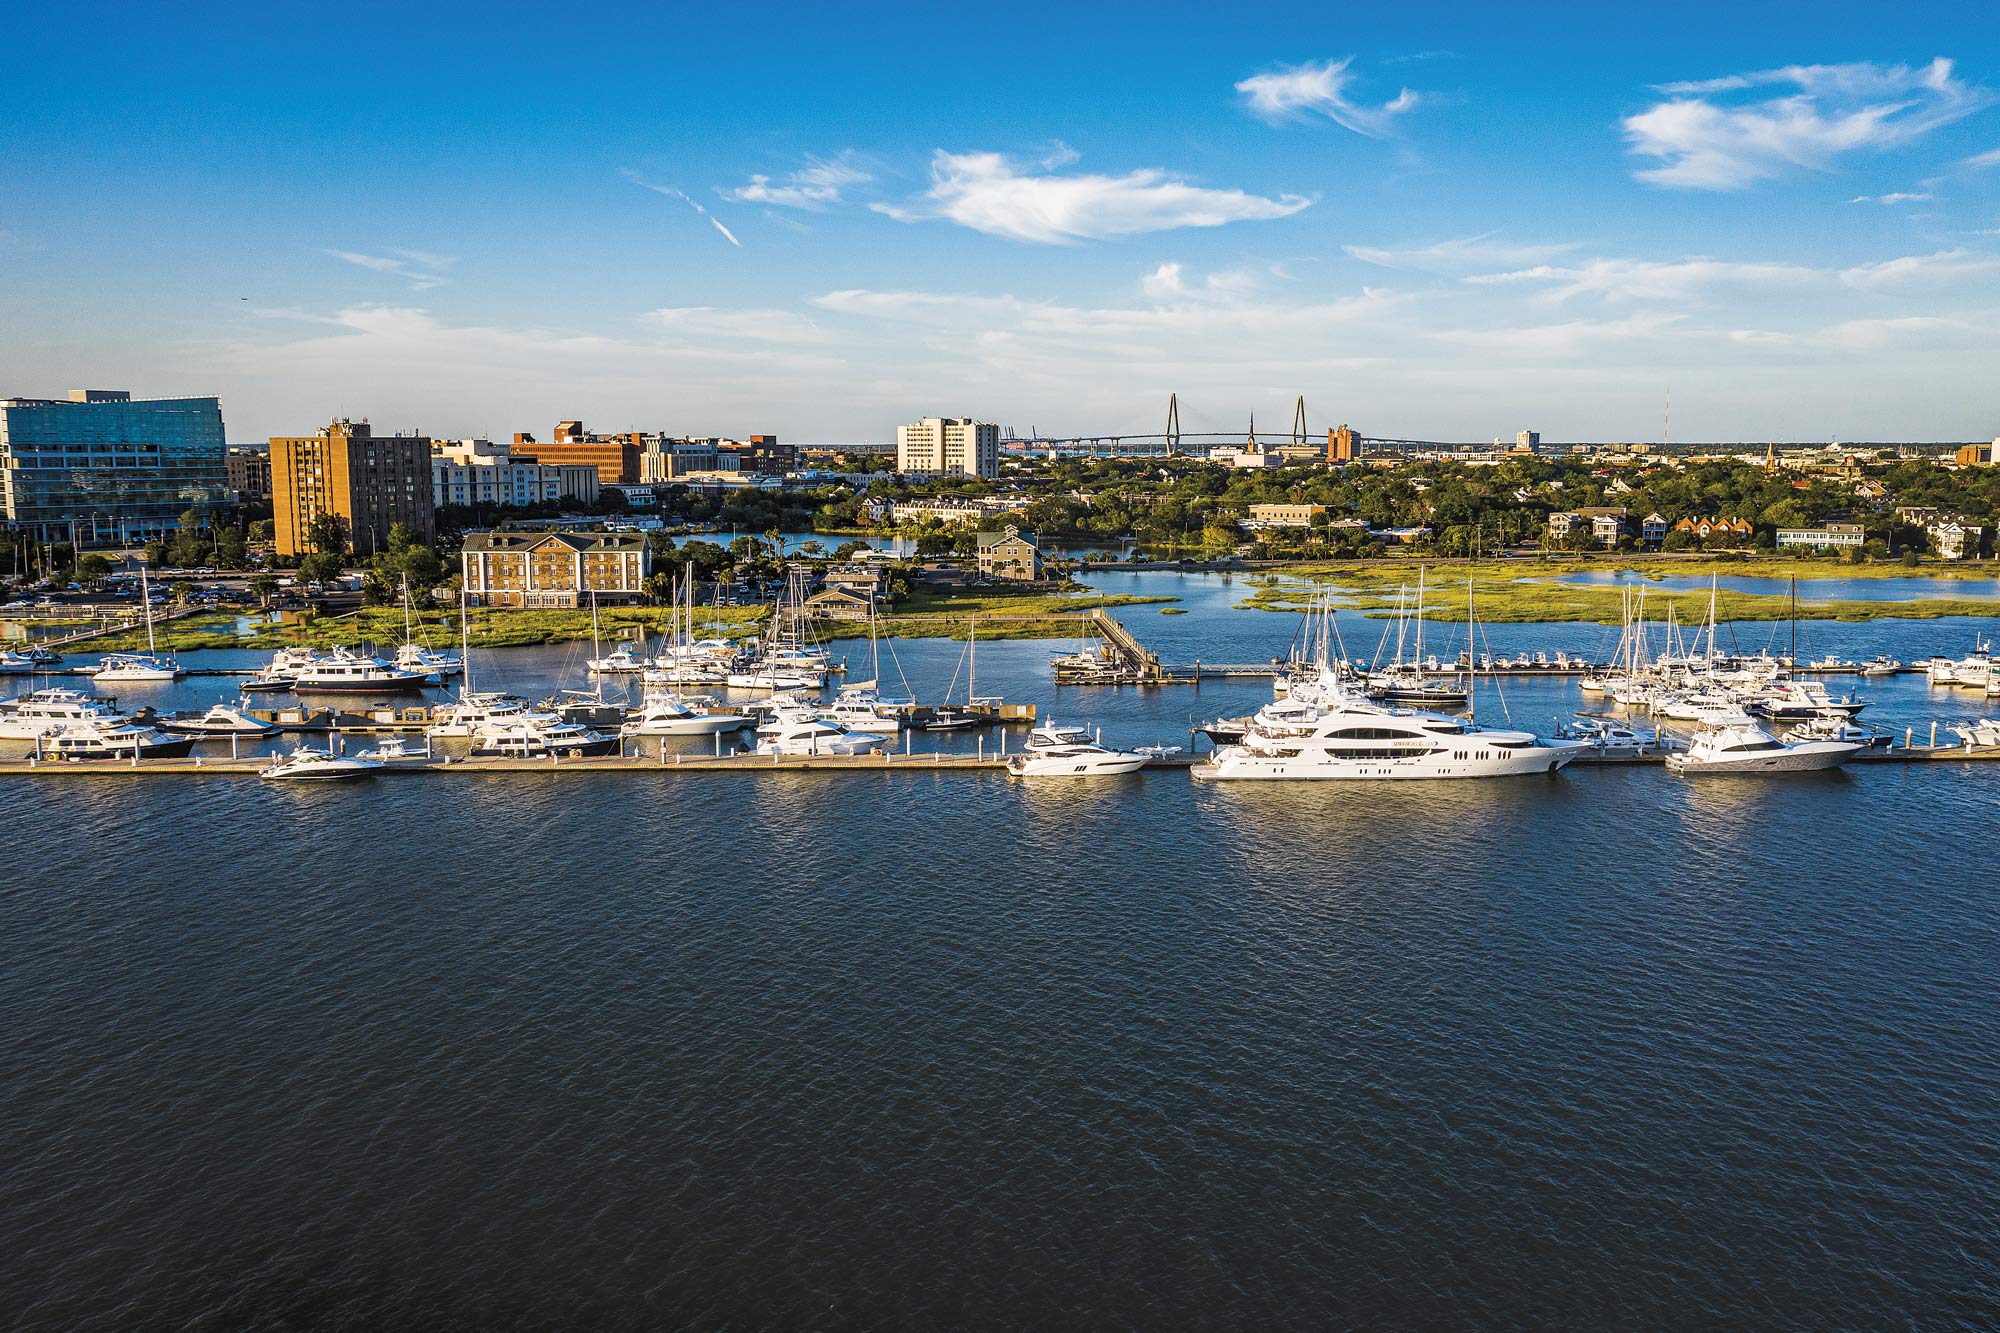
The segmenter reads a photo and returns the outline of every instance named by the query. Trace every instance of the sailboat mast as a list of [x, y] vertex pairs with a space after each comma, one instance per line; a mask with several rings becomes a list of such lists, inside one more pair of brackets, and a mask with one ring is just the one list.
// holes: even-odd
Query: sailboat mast
[[148, 654], [153, 653], [155, 648], [154, 628], [147, 575], [147, 565], [142, 558], [141, 565], [142, 591], [142, 603], [144, 611], [147, 634]]
[[1473, 580], [1468, 576], [1467, 585], [1468, 609], [1468, 628], [1467, 661], [1468, 667], [1467, 716], [1469, 721], [1476, 720], [1477, 666], [1478, 656], [1475, 637], [1476, 625], [1474, 609], [1474, 591]]

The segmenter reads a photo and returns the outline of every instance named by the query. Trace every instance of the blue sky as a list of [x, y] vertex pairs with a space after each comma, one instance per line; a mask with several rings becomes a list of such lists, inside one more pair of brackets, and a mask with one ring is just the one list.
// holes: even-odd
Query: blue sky
[[1156, 430], [1176, 389], [1188, 429], [1236, 429], [1253, 412], [1280, 430], [1303, 392], [1315, 428], [1350, 420], [1367, 435], [1477, 440], [1531, 426], [1559, 439], [1657, 439], [1671, 388], [1676, 439], [1990, 439], [2000, 428], [2000, 12], [1979, 8], [1816, 5], [1643, 7], [1034, 5], [905, 7], [604, 5], [81, 6], [17, 12], [0, 116], [9, 165], [0, 205], [0, 393], [51, 393], [81, 385], [222, 395], [232, 439], [305, 429], [337, 412], [444, 435], [544, 430], [557, 418], [691, 434], [774, 430], [797, 441], [880, 439], [917, 414], [962, 413], [1062, 433]]

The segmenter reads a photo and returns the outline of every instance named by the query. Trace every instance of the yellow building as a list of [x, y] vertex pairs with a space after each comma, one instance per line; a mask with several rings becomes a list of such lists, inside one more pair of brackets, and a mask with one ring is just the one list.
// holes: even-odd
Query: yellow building
[[374, 437], [368, 424], [337, 419], [311, 436], [270, 438], [270, 472], [277, 552], [290, 557], [312, 552], [312, 524], [328, 514], [340, 518], [347, 528], [348, 541], [357, 557], [368, 557], [386, 548], [390, 527], [401, 522], [421, 541], [429, 542], [434, 532], [431, 441], [423, 436]]
[[573, 608], [592, 604], [611, 605], [639, 601], [651, 559], [647, 540], [634, 533], [495, 531], [466, 534], [463, 552], [463, 589], [481, 605], [535, 608]]
[[1324, 505], [1313, 503], [1260, 503], [1249, 506], [1249, 516], [1252, 523], [1267, 527], [1310, 527], [1313, 517], [1326, 511]]

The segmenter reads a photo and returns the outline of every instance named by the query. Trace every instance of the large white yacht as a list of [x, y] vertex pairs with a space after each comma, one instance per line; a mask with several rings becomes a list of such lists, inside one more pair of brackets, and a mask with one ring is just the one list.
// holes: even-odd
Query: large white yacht
[[1266, 706], [1255, 715], [1241, 743], [1223, 748], [1190, 771], [1200, 781], [1261, 780], [1351, 780], [1476, 778], [1552, 773], [1590, 748], [1581, 741], [1543, 741], [1531, 733], [1487, 728], [1462, 718], [1374, 703], [1358, 696], [1328, 668], [1313, 682], [1295, 683], [1286, 700]]
[[342, 648], [335, 648], [330, 654], [306, 664], [294, 678], [292, 689], [298, 693], [378, 693], [415, 690], [426, 684], [428, 673], [394, 667], [378, 657], [361, 655]]
[[1025, 743], [1023, 750], [1007, 759], [1008, 772], [1014, 777], [1081, 777], [1126, 774], [1142, 768], [1150, 757], [1147, 753], [1118, 751], [1104, 746], [1081, 727], [1064, 727], [1049, 723], [1034, 730]]
[[1668, 770], [1681, 776], [1790, 773], [1825, 770], [1839, 766], [1863, 747], [1860, 743], [1826, 740], [1780, 741], [1743, 712], [1713, 715], [1690, 741], [1687, 751], [1666, 756]]
[[772, 720], [758, 729], [760, 737], [754, 752], [765, 755], [852, 755], [876, 752], [886, 744], [885, 736], [869, 733], [851, 732], [839, 725], [820, 718], [809, 706], [782, 703], [774, 710]]
[[707, 711], [701, 706], [714, 703], [710, 698], [692, 698], [675, 693], [647, 691], [637, 714], [623, 724], [622, 733], [632, 736], [669, 736], [712, 735], [746, 728], [752, 725], [754, 719], [743, 713]]
[[515, 695], [498, 692], [466, 692], [453, 701], [440, 704], [433, 708], [427, 734], [434, 738], [472, 737], [486, 729], [528, 720], [551, 723], [562, 721], [558, 715], [550, 711], [534, 709], [524, 700]]
[[108, 653], [102, 656], [97, 667], [85, 670], [95, 679], [109, 683], [166, 683], [179, 679], [185, 672], [177, 661], [171, 657], [150, 653]]

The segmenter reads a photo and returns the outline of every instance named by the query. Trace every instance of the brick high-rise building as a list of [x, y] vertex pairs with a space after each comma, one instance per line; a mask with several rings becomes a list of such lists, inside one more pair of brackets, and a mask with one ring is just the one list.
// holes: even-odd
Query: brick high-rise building
[[600, 483], [604, 485], [636, 484], [642, 482], [642, 455], [649, 437], [639, 432], [608, 435], [598, 435], [587, 432], [580, 421], [557, 422], [553, 439], [547, 442], [538, 442], [531, 433], [518, 433], [513, 436], [512, 451], [517, 459], [529, 459], [547, 465], [590, 465], [597, 467]]
[[1327, 458], [1329, 462], [1353, 462], [1359, 455], [1358, 438], [1350, 426], [1344, 423], [1336, 429], [1328, 432]]
[[331, 513], [346, 522], [350, 546], [358, 557], [368, 557], [386, 548], [390, 527], [400, 522], [423, 541], [431, 540], [434, 530], [431, 440], [420, 436], [374, 436], [369, 424], [337, 419], [311, 436], [271, 438], [271, 471], [277, 550], [282, 555], [301, 555], [313, 550], [310, 534], [314, 521]]

